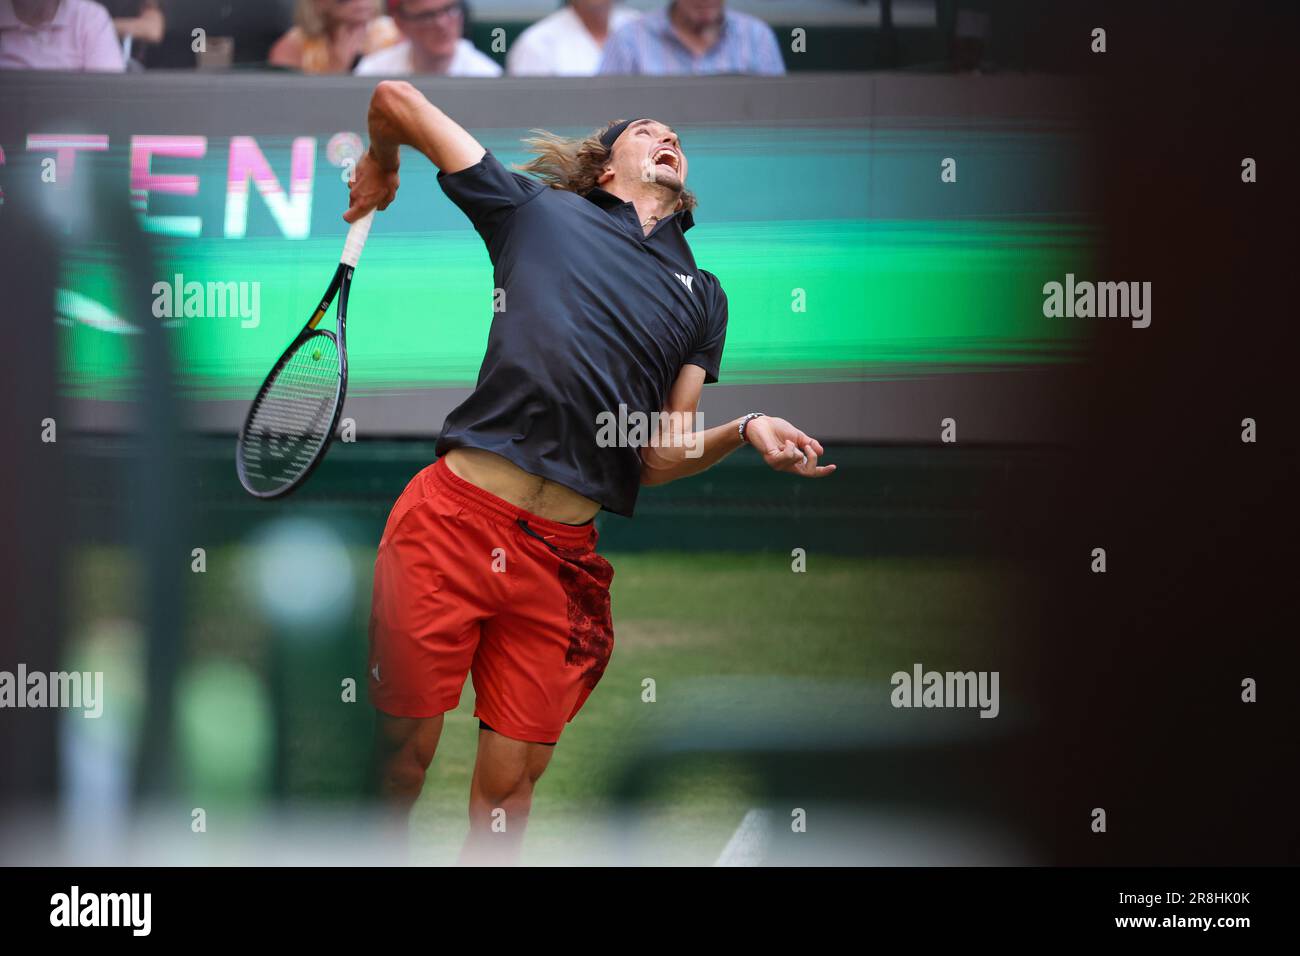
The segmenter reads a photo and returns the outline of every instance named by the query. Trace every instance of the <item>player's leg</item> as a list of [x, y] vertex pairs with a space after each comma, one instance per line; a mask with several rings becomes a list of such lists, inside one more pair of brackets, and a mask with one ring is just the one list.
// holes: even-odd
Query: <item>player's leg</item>
[[472, 865], [508, 865], [517, 862], [531, 807], [534, 788], [549, 764], [555, 745], [515, 740], [490, 730], [480, 729], [478, 750], [471, 786], [469, 805], [470, 828], [461, 854], [461, 863]]
[[459, 519], [463, 508], [429, 477], [432, 467], [421, 472], [409, 484], [391, 512], [376, 555], [369, 628], [368, 690], [377, 712], [372, 783], [383, 803], [393, 838], [404, 835], [408, 813], [420, 793], [439, 740], [445, 712], [456, 707], [478, 645], [481, 622], [487, 612], [475, 590], [478, 584], [466, 555], [484, 550]]
[[[510, 562], [501, 577], [507, 584], [510, 601], [491, 619], [484, 621], [471, 672], [476, 696], [475, 715], [489, 728], [480, 732], [478, 756], [470, 794], [470, 830], [461, 859], [468, 863], [512, 863], [518, 858], [536, 786], [567, 723], [578, 713], [602, 674], [612, 651], [609, 587], [614, 570], [594, 552], [595, 533], [529, 516], [530, 529], [513, 523], [502, 540]], [[539, 539], [538, 533], [560, 541], [559, 547]]]
[[421, 792], [427, 771], [435, 754], [444, 723], [444, 714], [426, 718], [395, 717], [376, 711], [377, 718], [374, 748], [374, 780], [378, 795], [388, 809], [404, 820]]
[[394, 717], [377, 710], [371, 774], [371, 781], [377, 803], [378, 835], [393, 862], [407, 860], [410, 851], [409, 838], [410, 811], [422, 791], [427, 771], [435, 754], [444, 722], [444, 714], [423, 718]]

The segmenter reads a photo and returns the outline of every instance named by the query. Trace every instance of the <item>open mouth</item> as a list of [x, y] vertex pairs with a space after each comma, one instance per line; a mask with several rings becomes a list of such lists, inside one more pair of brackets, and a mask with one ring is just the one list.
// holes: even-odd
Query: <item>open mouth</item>
[[651, 157], [652, 164], [656, 167], [666, 167], [674, 173], [678, 172], [680, 167], [680, 157], [674, 149], [666, 147], [661, 147]]

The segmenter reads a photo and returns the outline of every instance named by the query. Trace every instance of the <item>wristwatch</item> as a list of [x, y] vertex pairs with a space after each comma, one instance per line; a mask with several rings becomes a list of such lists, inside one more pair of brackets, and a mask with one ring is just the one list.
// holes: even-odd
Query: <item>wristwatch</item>
[[738, 424], [738, 428], [739, 436], [743, 444], [747, 444], [746, 429], [749, 422], [756, 418], [765, 417], [764, 413], [760, 412], [751, 412], [742, 417]]

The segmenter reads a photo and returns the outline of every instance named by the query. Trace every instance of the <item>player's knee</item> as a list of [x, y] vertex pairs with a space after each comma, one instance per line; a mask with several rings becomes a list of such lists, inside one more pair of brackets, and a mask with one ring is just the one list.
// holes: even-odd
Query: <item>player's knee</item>
[[[485, 806], [527, 810], [531, 803], [535, 785], [542, 773], [540, 769], [535, 771], [527, 770], [515, 776], [503, 779], [480, 779], [473, 803], [477, 803], [480, 807]], [[475, 809], [471, 805], [471, 813]]]
[[421, 792], [427, 770], [434, 756], [441, 729], [441, 717], [428, 721], [398, 720], [381, 716], [376, 728], [375, 747], [373, 759], [379, 786], [382, 792], [391, 796], [414, 798]]
[[544, 763], [536, 766], [530, 766], [526, 772], [526, 779], [530, 788], [538, 782], [545, 772], [547, 764]]
[[414, 799], [421, 793], [427, 773], [428, 762], [420, 760], [413, 753], [398, 753], [386, 761], [383, 767], [381, 784], [385, 793], [391, 796]]

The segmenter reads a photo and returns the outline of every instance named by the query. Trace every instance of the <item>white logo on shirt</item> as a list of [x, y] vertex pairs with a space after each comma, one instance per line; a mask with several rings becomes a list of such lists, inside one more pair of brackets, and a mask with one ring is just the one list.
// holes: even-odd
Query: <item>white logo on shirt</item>
[[692, 285], [694, 276], [674, 273], [675, 277], [679, 279], [686, 287], [689, 292], [693, 292]]

